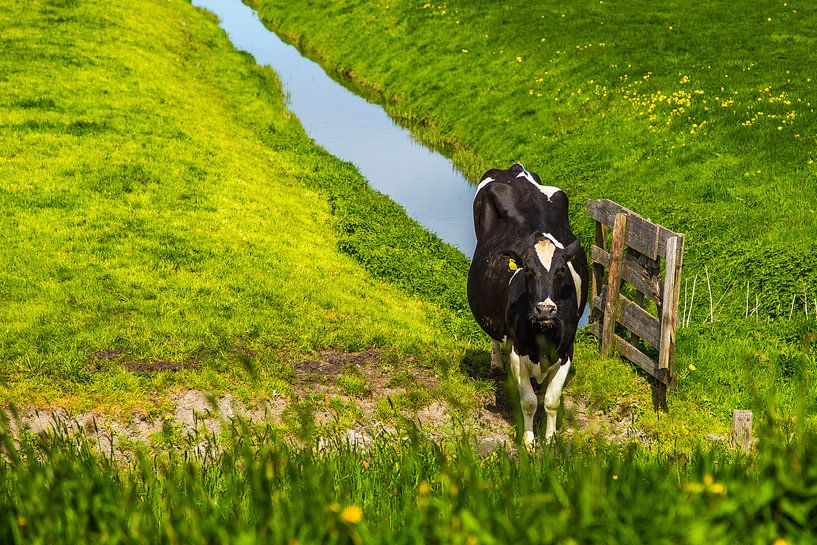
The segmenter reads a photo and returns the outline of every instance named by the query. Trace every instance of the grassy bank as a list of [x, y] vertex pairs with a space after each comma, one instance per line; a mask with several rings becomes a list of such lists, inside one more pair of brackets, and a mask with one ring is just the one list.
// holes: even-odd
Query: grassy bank
[[231, 442], [218, 448], [207, 440], [197, 456], [175, 452], [140, 452], [126, 465], [101, 458], [87, 441], [51, 435], [27, 438], [19, 448], [0, 428], [5, 457], [0, 463], [0, 538], [6, 543], [94, 542], [99, 543], [303, 543], [594, 543], [755, 544], [814, 543], [816, 470], [812, 463], [817, 439], [801, 431], [787, 438], [782, 434], [764, 435], [765, 453], [754, 463], [723, 450], [672, 458], [651, 456], [641, 449], [613, 447], [607, 443], [568, 448], [560, 444], [532, 455], [498, 452], [488, 458], [477, 457], [466, 439], [442, 447], [407, 428], [398, 436], [383, 437], [364, 450], [341, 446], [321, 452], [309, 448], [290, 446], [268, 429], [252, 430], [234, 422]]
[[387, 365], [423, 366], [447, 377], [476, 334], [461, 295], [466, 259], [409, 220], [398, 206], [372, 191], [352, 166], [342, 163], [315, 146], [284, 106], [280, 85], [274, 74], [233, 49], [212, 16], [183, 2], [134, 2], [111, 5], [87, 1], [45, 2], [0, 6], [0, 231], [4, 243], [0, 249], [0, 402], [114, 411], [163, 406], [169, 392], [183, 388], [232, 393], [246, 399], [274, 391], [289, 393], [298, 362], [321, 350], [357, 351], [377, 347]]
[[[518, 160], [570, 194], [572, 225], [589, 241], [594, 234], [583, 208], [588, 198], [610, 198], [687, 236], [682, 311], [690, 323], [679, 332], [678, 389], [673, 396], [672, 419], [687, 420], [696, 429], [727, 424], [733, 408], [748, 407], [763, 413], [764, 398], [775, 397], [790, 409], [801, 395], [814, 399], [817, 256], [814, 245], [817, 222], [817, 140], [814, 95], [814, 7], [807, 3], [768, 2], [737, 5], [721, 1], [698, 7], [670, 0], [646, 8], [638, 3], [602, 2], [547, 3], [395, 0], [387, 2], [301, 3], [297, 10], [278, 0], [253, 0], [265, 23], [322, 63], [336, 78], [366, 93], [426, 141], [444, 150], [473, 179], [492, 166], [506, 166]], [[580, 343], [577, 379], [569, 388], [605, 407], [629, 398], [648, 405], [630, 374], [597, 359], [595, 341]], [[652, 422], [660, 430], [669, 424]]]

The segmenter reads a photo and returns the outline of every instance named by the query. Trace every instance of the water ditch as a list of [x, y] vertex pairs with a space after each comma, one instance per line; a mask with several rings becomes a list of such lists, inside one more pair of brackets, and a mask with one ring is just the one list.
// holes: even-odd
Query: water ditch
[[269, 66], [278, 74], [288, 98], [288, 108], [295, 114], [310, 137], [331, 154], [354, 164], [373, 188], [400, 204], [413, 219], [470, 257], [476, 244], [471, 209], [475, 188], [454, 166], [450, 160], [418, 143], [405, 128], [398, 126], [379, 105], [373, 104], [350, 91], [327, 75], [321, 66], [305, 57], [294, 47], [282, 41], [276, 34], [265, 27], [254, 10], [238, 0], [194, 0], [193, 4], [210, 10], [220, 18], [220, 25], [227, 33], [235, 47], [251, 54], [259, 64]]
[[[368, 102], [328, 76], [321, 66], [303, 55], [264, 26], [254, 10], [239, 0], [193, 0], [194, 5], [208, 9], [219, 17], [220, 23], [235, 47], [251, 54], [258, 64], [269, 66], [278, 74], [287, 95], [289, 110], [296, 115], [309, 136], [331, 154], [355, 165], [372, 187], [400, 204], [412, 218], [469, 257], [473, 254], [476, 243], [473, 227], [472, 205], [475, 188], [455, 167], [449, 159], [417, 142], [408, 130], [396, 124], [379, 105]], [[589, 306], [579, 325], [587, 325]]]

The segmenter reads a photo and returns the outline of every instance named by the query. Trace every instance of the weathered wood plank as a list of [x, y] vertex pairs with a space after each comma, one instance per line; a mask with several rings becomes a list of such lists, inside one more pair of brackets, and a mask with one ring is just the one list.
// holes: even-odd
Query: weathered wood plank
[[[659, 347], [661, 339], [660, 334], [660, 323], [658, 319], [623, 295], [619, 294], [619, 303], [621, 307], [621, 313], [618, 318], [618, 322], [649, 344], [657, 348]], [[605, 307], [606, 293], [592, 301], [593, 308], [602, 309]]]
[[[612, 341], [615, 349], [619, 354], [635, 364], [645, 372], [663, 382], [656, 374], [656, 362], [651, 359], [619, 336], [614, 334]], [[602, 334], [600, 325], [597, 322], [589, 326], [591, 333], [600, 338]]]
[[677, 322], [677, 298], [679, 293], [680, 275], [680, 263], [681, 257], [678, 252], [682, 238], [677, 236], [670, 239], [667, 243], [667, 252], [663, 293], [665, 299], [662, 306], [660, 333], [660, 347], [658, 365], [658, 369], [669, 369], [674, 358]]
[[[609, 253], [608, 260], [606, 265], [594, 260], [592, 262], [591, 272], [592, 276], [591, 281], [591, 288], [590, 301], [601, 295], [604, 285], [604, 275], [605, 267], [609, 265]], [[595, 222], [595, 239], [593, 248], [599, 247], [603, 249], [606, 248], [607, 228], [603, 223]], [[603, 313], [603, 308], [598, 311], [591, 308], [590, 322], [600, 321]]]
[[608, 277], [607, 297], [604, 312], [601, 345], [601, 358], [606, 359], [609, 354], [616, 321], [620, 310], [616, 308], [621, 284], [621, 266], [627, 233], [628, 218], [627, 214], [619, 214], [615, 219], [611, 243], [610, 262]]
[[677, 234], [646, 219], [632, 211], [612, 201], [605, 199], [600, 200], [589, 200], [587, 206], [589, 216], [594, 219], [610, 227], [614, 225], [616, 216], [622, 212], [629, 216], [629, 223], [627, 241], [627, 245], [648, 257], [654, 260], [666, 256], [666, 242]]
[[[624, 256], [622, 270], [622, 279], [629, 283], [639, 291], [658, 304], [661, 304], [661, 296], [659, 276], [650, 274], [645, 268], [639, 266], [637, 262], [628, 256]], [[609, 268], [610, 264], [610, 253], [595, 245], [591, 247], [591, 259], [595, 267], [597, 264], [603, 268]]]

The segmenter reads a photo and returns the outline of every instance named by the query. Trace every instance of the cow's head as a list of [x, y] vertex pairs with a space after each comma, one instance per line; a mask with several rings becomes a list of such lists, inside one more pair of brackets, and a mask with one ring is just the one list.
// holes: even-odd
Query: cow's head
[[512, 258], [517, 267], [511, 279], [511, 284], [515, 284], [516, 292], [524, 291], [527, 299], [530, 323], [537, 329], [544, 330], [556, 326], [560, 320], [569, 317], [576, 317], [581, 303], [582, 286], [580, 277], [571, 262], [582, 255], [581, 244], [579, 239], [566, 246], [549, 234], [540, 234], [533, 238], [531, 244], [520, 253], [517, 258]]

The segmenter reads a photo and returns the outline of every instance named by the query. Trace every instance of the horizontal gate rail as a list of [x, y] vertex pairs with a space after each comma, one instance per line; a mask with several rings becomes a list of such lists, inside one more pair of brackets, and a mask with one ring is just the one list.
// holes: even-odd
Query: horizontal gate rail
[[[684, 244], [684, 236], [658, 225], [611, 200], [588, 200], [588, 214], [596, 223], [594, 244], [591, 248], [592, 271], [590, 331], [601, 339], [601, 356], [606, 359], [613, 350], [632, 362], [657, 380], [662, 387], [659, 395], [665, 402], [666, 388], [673, 385], [676, 334]], [[630, 298], [620, 292], [625, 285], [631, 286], [634, 297]], [[616, 333], [616, 325], [623, 327], [629, 333]], [[612, 230], [609, 250], [607, 246], [607, 235]], [[646, 354], [657, 351], [657, 358]], [[649, 300], [655, 305], [646, 305]], [[654, 306], [657, 312], [649, 311]]]

